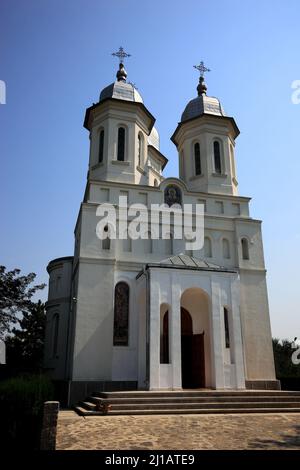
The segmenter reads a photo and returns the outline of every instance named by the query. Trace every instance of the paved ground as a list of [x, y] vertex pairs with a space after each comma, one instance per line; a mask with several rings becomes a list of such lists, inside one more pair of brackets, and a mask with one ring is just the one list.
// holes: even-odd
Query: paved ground
[[126, 416], [109, 416], [81, 417], [72, 411], [61, 411], [58, 418], [57, 449], [71, 450], [80, 449], [110, 449], [119, 450], [130, 449], [147, 450], [162, 449], [166, 450], [205, 449], [300, 449], [300, 414], [243, 414], [221, 415], [178, 415]]

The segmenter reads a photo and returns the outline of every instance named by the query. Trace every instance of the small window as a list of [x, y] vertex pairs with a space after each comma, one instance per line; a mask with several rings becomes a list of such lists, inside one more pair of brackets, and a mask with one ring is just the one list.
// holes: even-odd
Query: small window
[[113, 346], [128, 346], [128, 336], [129, 314], [129, 286], [124, 282], [120, 282], [115, 286], [114, 305], [114, 321]]
[[195, 175], [200, 175], [202, 174], [201, 163], [200, 144], [198, 143], [197, 143], [194, 146], [194, 152], [195, 170]]
[[225, 346], [226, 348], [230, 348], [230, 340], [229, 323], [229, 319], [228, 310], [225, 306], [224, 309], [224, 321], [225, 339]]
[[104, 131], [105, 130], [101, 129], [99, 135], [99, 150], [98, 161], [100, 164], [103, 160], [104, 144]]
[[103, 239], [102, 242], [102, 249], [105, 250], [110, 250], [110, 243], [109, 230], [108, 226], [105, 226], [104, 228], [104, 232], [108, 232], [107, 237], [108, 238]]
[[214, 141], [213, 145], [214, 153], [214, 163], [215, 173], [220, 174], [222, 173], [221, 160], [221, 155], [220, 142], [218, 141]]
[[248, 240], [246, 238], [242, 238], [241, 242], [242, 250], [242, 258], [245, 260], [249, 260], [249, 249]]
[[228, 240], [224, 238], [222, 242], [223, 246], [223, 258], [226, 259], [230, 259], [230, 245]]
[[120, 127], [118, 130], [118, 141], [117, 156], [117, 160], [120, 161], [124, 161], [125, 159], [125, 129], [124, 127]]
[[204, 251], [205, 257], [211, 258], [212, 256], [212, 245], [211, 241], [209, 237], [205, 237], [204, 240]]
[[140, 133], [138, 136], [138, 166], [141, 167], [143, 163], [143, 137]]
[[158, 187], [158, 180], [156, 179], [154, 179], [154, 187]]

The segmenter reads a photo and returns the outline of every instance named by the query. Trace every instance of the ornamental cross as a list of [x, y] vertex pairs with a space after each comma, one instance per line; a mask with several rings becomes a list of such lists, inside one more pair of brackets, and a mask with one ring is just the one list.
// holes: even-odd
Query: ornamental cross
[[210, 72], [210, 69], [205, 66], [203, 61], [201, 61], [199, 65], [194, 65], [193, 67], [197, 69], [200, 73], [200, 77], [204, 77], [204, 73], [206, 72]]
[[124, 47], [119, 47], [119, 50], [116, 52], [112, 53], [112, 56], [114, 56], [119, 58], [119, 63], [123, 63], [123, 59], [127, 57], [129, 57], [132, 55], [127, 53], [126, 53], [123, 48]]

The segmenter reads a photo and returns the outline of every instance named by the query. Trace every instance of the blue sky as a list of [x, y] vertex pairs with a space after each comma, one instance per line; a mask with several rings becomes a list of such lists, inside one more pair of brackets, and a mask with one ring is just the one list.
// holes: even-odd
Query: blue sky
[[87, 131], [82, 127], [85, 109], [98, 99], [100, 90], [114, 80], [118, 62], [110, 54], [122, 45], [132, 56], [126, 63], [128, 79], [136, 84], [148, 108], [157, 119], [156, 123], [161, 139], [161, 150], [169, 159], [165, 176], [178, 175], [177, 152], [170, 139], [187, 101], [195, 96], [198, 77], [193, 65], [203, 60], [211, 70], [207, 77], [208, 94], [219, 97], [227, 114], [235, 118], [241, 132], [237, 140], [236, 153], [240, 195], [252, 196], [251, 213], [253, 217], [262, 219], [272, 328], [274, 337], [300, 337], [299, 266], [300, 262], [299, 181], [300, 172], [299, 133], [300, 105], [292, 104], [292, 81], [300, 79], [299, 60], [299, 28], [300, 4], [298, 0], [285, 2], [274, 0], [179, 1], [95, 0], [0, 0], [0, 79], [5, 81], [7, 89], [7, 105], [0, 105], [1, 205], [0, 262], [9, 268], [20, 267], [24, 272], [35, 271], [39, 281], [48, 282], [45, 267], [51, 258], [73, 254], [73, 231], [86, 180], [89, 144]]

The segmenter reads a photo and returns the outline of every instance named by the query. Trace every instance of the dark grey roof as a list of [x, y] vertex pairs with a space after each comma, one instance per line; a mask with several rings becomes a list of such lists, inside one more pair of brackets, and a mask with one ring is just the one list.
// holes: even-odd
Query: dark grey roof
[[121, 99], [126, 101], [130, 101], [143, 103], [143, 99], [138, 91], [131, 83], [127, 83], [123, 81], [115, 81], [115, 82], [106, 87], [101, 91], [99, 101], [109, 98]]
[[165, 265], [184, 266], [191, 267], [219, 269], [221, 268], [224, 269], [224, 267], [209, 262], [203, 259], [197, 258], [184, 254], [179, 254], [177, 255], [176, 255], [161, 261], [160, 264]]
[[229, 268], [211, 263], [203, 259], [193, 257], [183, 254], [179, 254], [166, 259], [165, 259], [158, 263], [147, 263], [142, 271], [137, 274], [136, 279], [137, 279], [144, 273], [145, 269], [152, 268], [168, 268], [190, 270], [209, 271], [213, 271], [229, 273], [238, 273], [237, 269], [233, 268]]
[[148, 144], [154, 146], [158, 151], [160, 147], [160, 144], [159, 135], [157, 130], [154, 126], [149, 136], [148, 137]]
[[187, 105], [181, 117], [181, 122], [186, 121], [190, 119], [204, 114], [208, 114], [220, 116], [226, 116], [220, 102], [217, 98], [204, 95], [201, 95], [196, 98], [191, 100]]

